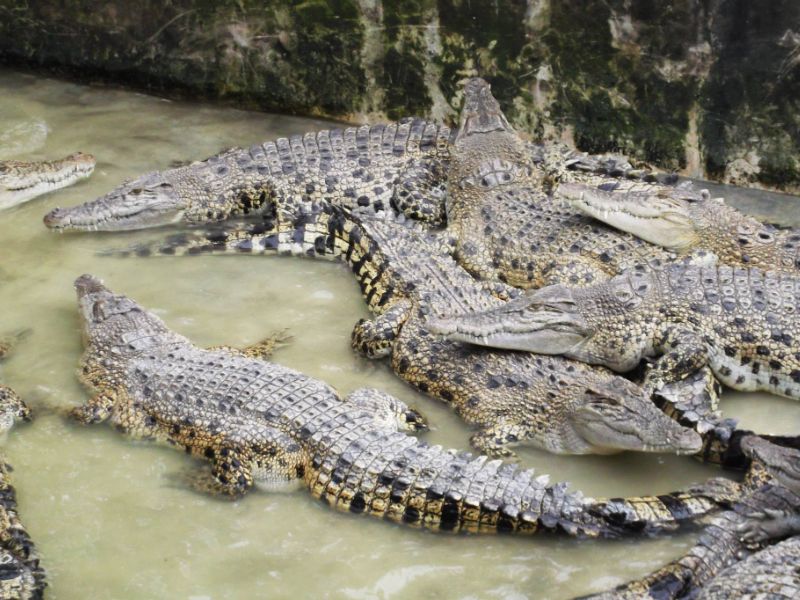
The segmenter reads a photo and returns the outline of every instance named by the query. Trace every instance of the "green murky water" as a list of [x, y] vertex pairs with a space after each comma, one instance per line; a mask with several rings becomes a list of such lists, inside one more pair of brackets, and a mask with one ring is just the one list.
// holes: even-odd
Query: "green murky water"
[[[348, 348], [351, 325], [366, 312], [352, 276], [342, 265], [285, 258], [221, 257], [118, 259], [98, 257], [96, 251], [150, 238], [155, 233], [60, 235], [45, 230], [40, 219], [52, 207], [72, 205], [103, 193], [123, 180], [178, 160], [201, 159], [231, 145], [243, 145], [326, 126], [318, 121], [171, 102], [128, 92], [89, 88], [0, 70], [0, 139], [21, 158], [46, 159], [79, 150], [96, 154], [99, 166], [91, 180], [0, 214], [3, 253], [0, 262], [0, 331], [29, 326], [34, 332], [0, 371], [3, 380], [17, 389], [39, 412], [38, 420], [11, 433], [5, 450], [12, 465], [23, 519], [41, 551], [49, 577], [49, 597], [61, 600], [92, 598], [162, 598], [211, 599], [269, 597], [379, 598], [564, 598], [603, 589], [646, 572], [681, 553], [693, 540], [691, 534], [647, 541], [587, 542], [559, 539], [435, 535], [332, 511], [304, 493], [255, 493], [235, 504], [208, 498], [183, 488], [178, 476], [197, 464], [175, 450], [126, 439], [107, 427], [82, 428], [65, 421], [51, 409], [79, 404], [87, 398], [74, 375], [81, 349], [72, 280], [85, 271], [103, 277], [113, 289], [127, 293], [158, 312], [169, 325], [201, 345], [252, 343], [274, 329], [289, 327], [296, 340], [276, 355], [276, 361], [323, 379], [345, 392], [363, 385], [379, 387], [414, 404], [428, 415], [435, 429], [426, 436], [437, 443], [466, 448], [469, 431], [442, 405], [414, 392], [393, 376], [385, 363], [362, 360]], [[521, 461], [594, 496], [667, 492], [717, 472], [690, 459], [666, 456], [560, 457], [523, 449]], [[729, 394], [724, 409], [749, 426], [774, 433], [798, 432], [800, 408], [790, 401], [749, 394]], [[748, 201], [766, 196], [749, 193]]]

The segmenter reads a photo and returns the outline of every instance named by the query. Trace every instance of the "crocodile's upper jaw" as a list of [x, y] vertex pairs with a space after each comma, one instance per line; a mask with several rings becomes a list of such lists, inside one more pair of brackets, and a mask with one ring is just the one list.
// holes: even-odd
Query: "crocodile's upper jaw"
[[579, 352], [579, 348], [591, 335], [591, 331], [580, 316], [559, 311], [540, 310], [535, 312], [527, 312], [524, 308], [516, 311], [514, 307], [502, 306], [494, 310], [478, 313], [466, 314], [430, 320], [427, 324], [428, 329], [451, 340], [490, 347], [547, 354], [573, 355]]
[[139, 229], [166, 225], [182, 221], [188, 208], [188, 201], [181, 198], [182, 194], [177, 193], [172, 184], [157, 173], [152, 173], [119, 187], [108, 194], [93, 201], [68, 208], [56, 208], [44, 217], [44, 223], [49, 229], [88, 231], [115, 231]]
[[663, 197], [635, 195], [630, 196], [572, 183], [562, 183], [558, 189], [558, 194], [565, 199], [576, 209], [615, 228], [632, 234], [646, 241], [674, 251], [682, 251], [694, 246], [698, 240], [695, 221], [689, 206], [689, 201], [676, 197]]
[[76, 153], [61, 160], [38, 162], [7, 161], [0, 163], [0, 209], [8, 208], [27, 201], [38, 196], [73, 184], [82, 179], [89, 177], [95, 168], [96, 161], [92, 155], [80, 153]]
[[484, 79], [474, 78], [467, 82], [464, 89], [465, 99], [461, 114], [460, 126], [455, 139], [455, 143], [474, 134], [483, 134], [491, 132], [513, 132], [513, 128], [509, 124], [497, 101], [492, 95], [490, 85]]

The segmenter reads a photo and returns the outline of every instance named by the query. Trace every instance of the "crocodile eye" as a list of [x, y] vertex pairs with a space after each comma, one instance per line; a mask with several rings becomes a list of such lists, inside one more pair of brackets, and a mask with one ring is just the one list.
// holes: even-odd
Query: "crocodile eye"
[[134, 195], [138, 195], [141, 194], [143, 190], [140, 188], [134, 188], [129, 192]]

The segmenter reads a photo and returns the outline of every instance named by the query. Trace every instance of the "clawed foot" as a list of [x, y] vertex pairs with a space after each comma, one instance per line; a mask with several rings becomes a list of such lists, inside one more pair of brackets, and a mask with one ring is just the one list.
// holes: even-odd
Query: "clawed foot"
[[292, 337], [287, 328], [277, 331], [260, 341], [241, 350], [247, 357], [264, 360], [268, 360], [273, 354], [275, 350], [288, 344]]
[[743, 453], [752, 460], [757, 461], [763, 465], [771, 476], [778, 480], [781, 484], [795, 492], [800, 494], [800, 451], [795, 449], [774, 444], [756, 435], [749, 435], [742, 440], [741, 445]]
[[779, 538], [785, 537], [795, 532], [791, 524], [792, 518], [785, 512], [780, 510], [767, 508], [762, 511], [752, 513], [747, 515], [747, 520], [736, 528], [740, 534], [741, 541], [750, 544], [761, 544]]

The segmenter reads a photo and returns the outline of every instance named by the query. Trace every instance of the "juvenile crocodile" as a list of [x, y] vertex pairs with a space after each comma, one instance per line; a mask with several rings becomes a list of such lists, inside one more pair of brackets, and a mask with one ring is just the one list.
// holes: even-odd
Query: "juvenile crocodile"
[[515, 532], [558, 531], [581, 536], [612, 536], [671, 528], [737, 498], [741, 486], [725, 480], [713, 480], [690, 492], [643, 498], [596, 500], [566, 491], [564, 484], [547, 485], [546, 479], [514, 465], [431, 446], [398, 430], [399, 426], [415, 425], [419, 419], [401, 402], [375, 390], [361, 389], [343, 399], [330, 386], [293, 370], [228, 349], [203, 350], [171, 330], [157, 317], [126, 296], [113, 294], [98, 280], [86, 274], [75, 280], [86, 349], [82, 359], [81, 380], [97, 394], [73, 413], [84, 424], [108, 420], [118, 429], [136, 436], [163, 440], [211, 463], [211, 475], [198, 484], [201, 488], [235, 497], [246, 493], [256, 482], [279, 483], [301, 480], [312, 494], [335, 508], [434, 530], [478, 532]]
[[[12, 468], [0, 457], [0, 598], [12, 600], [37, 600], [42, 598], [46, 584], [44, 571], [41, 567], [38, 553], [18, 514], [15, 490], [11, 484], [9, 474]], [[0, 437], [4, 437], [17, 420], [30, 420], [30, 411], [18, 395], [9, 387], [0, 384]], [[19, 339], [19, 333], [0, 339], [0, 358], [4, 358], [11, 349], [13, 343]]]
[[7, 160], [0, 161], [0, 209], [12, 207], [49, 192], [69, 186], [82, 179], [89, 177], [94, 169], [96, 161], [92, 155], [80, 153], [76, 153], [59, 160], [34, 162], [15, 161]]
[[622, 373], [636, 367], [644, 357], [658, 357], [646, 374], [647, 387], [657, 389], [666, 382], [677, 381], [707, 364], [722, 382], [735, 389], [748, 391], [761, 390], [800, 400], [800, 276], [780, 272], [715, 265], [706, 266], [675, 264], [652, 270], [638, 267], [611, 280], [586, 288], [550, 287], [530, 293], [492, 310], [433, 322], [431, 329], [450, 338], [490, 346], [564, 355], [591, 364], [602, 364]]
[[[617, 587], [612, 591], [585, 597], [594, 600], [645, 600], [692, 599], [718, 600], [730, 598], [795, 598], [800, 582], [800, 572], [797, 561], [800, 556], [800, 536], [772, 546], [763, 547], [788, 535], [797, 535], [799, 531], [797, 512], [800, 508], [800, 498], [796, 484], [789, 487], [762, 471], [752, 475], [752, 491], [744, 495], [731, 509], [710, 517], [710, 522], [696, 544], [682, 557], [642, 578]], [[767, 445], [760, 445], [755, 454], [766, 454], [770, 452]], [[774, 464], [779, 461], [773, 455], [767, 459]], [[792, 459], [800, 462], [800, 456], [796, 452]]]
[[570, 183], [559, 186], [558, 193], [576, 209], [611, 226], [631, 233], [647, 241], [678, 253], [686, 253], [701, 248], [715, 253], [723, 263], [772, 270], [780, 270], [796, 274], [800, 273], [800, 229], [780, 229], [743, 214], [725, 203], [722, 198], [712, 198], [705, 189], [701, 192], [678, 188], [654, 187], [650, 185], [619, 183], [592, 186]]
[[674, 257], [671, 253], [586, 217], [546, 191], [547, 170], [534, 164], [525, 148], [525, 143], [509, 124], [485, 80], [474, 79], [467, 82], [460, 126], [454, 141], [449, 168], [446, 199], [448, 232], [454, 240], [457, 261], [476, 277], [487, 280], [499, 279], [516, 287], [535, 288], [554, 283], [585, 285], [605, 279], [634, 264], [666, 261]]
[[[149, 173], [122, 185], [98, 199], [68, 209], [56, 208], [43, 219], [49, 228], [63, 230], [126, 230], [180, 223], [215, 222], [234, 216], [262, 214], [265, 228], [273, 228], [273, 218], [311, 209], [322, 201], [350, 207], [369, 207], [377, 213], [392, 214], [392, 200], [404, 202], [405, 181], [428, 178], [433, 192], [440, 161], [447, 159], [451, 130], [447, 127], [419, 119], [408, 119], [397, 123], [326, 130], [283, 138], [247, 148], [234, 148], [202, 161], [166, 171]], [[442, 202], [420, 203], [408, 196], [409, 211], [429, 212], [432, 220], [440, 219], [433, 212], [443, 213]]]

